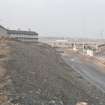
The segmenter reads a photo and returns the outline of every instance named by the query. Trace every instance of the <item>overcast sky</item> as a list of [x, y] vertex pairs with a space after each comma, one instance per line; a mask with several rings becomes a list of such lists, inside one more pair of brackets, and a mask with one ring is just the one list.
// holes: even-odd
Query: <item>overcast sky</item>
[[105, 0], [0, 0], [0, 24], [5, 26], [11, 29], [15, 29], [19, 28], [27, 30], [30, 28], [35, 31], [39, 33], [42, 36], [59, 36], [80, 37], [97, 37], [99, 38], [103, 36], [101, 34], [104, 30], [105, 32], [105, 21], [104, 23], [105, 17]]

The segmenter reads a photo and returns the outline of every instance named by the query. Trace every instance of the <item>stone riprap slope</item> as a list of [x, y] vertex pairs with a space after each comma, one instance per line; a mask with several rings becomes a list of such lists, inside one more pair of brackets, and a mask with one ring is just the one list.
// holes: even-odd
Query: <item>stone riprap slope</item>
[[81, 102], [81, 101], [89, 103], [89, 105], [104, 105], [104, 96], [105, 95], [100, 92], [98, 92], [96, 88], [88, 83], [78, 74], [73, 71], [71, 67], [68, 67], [54, 49], [47, 45], [40, 43], [26, 43], [16, 42], [12, 42], [8, 44], [10, 48], [11, 52], [7, 61], [6, 59], [4, 62], [6, 66], [7, 73], [7, 77], [4, 82], [7, 84], [3, 87], [2, 93], [5, 95], [1, 95], [1, 97], [6, 100], [4, 100], [5, 105], [76, 105], [77, 102]]

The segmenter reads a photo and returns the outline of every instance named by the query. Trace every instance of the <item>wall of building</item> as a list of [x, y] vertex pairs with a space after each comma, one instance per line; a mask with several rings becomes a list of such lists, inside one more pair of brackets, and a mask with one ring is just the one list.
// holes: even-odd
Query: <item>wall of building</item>
[[21, 41], [28, 41], [29, 43], [29, 41], [33, 42], [38, 41], [38, 35], [30, 35], [18, 34], [10, 34], [10, 37], [13, 38], [14, 38]]
[[93, 56], [93, 50], [87, 49], [87, 55], [89, 56]]

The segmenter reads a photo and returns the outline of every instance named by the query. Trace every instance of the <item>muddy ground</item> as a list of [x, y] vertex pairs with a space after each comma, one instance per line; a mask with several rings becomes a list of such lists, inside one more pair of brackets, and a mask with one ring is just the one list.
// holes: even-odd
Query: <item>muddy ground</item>
[[27, 43], [17, 42], [11, 41], [13, 42], [6, 43], [5, 47], [9, 50], [5, 57], [0, 59], [0, 105], [76, 105], [76, 103], [81, 102], [86, 102], [90, 105], [105, 105], [105, 94], [98, 90], [96, 87], [89, 83], [85, 80], [77, 73], [70, 67], [65, 64], [65, 63], [57, 53], [54, 48], [51, 48], [50, 46], [40, 43]]

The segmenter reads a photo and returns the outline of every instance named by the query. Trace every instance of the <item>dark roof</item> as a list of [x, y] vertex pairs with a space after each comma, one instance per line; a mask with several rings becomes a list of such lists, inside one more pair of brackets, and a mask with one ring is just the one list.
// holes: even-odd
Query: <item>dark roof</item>
[[14, 30], [7, 30], [8, 34], [18, 34], [31, 35], [37, 35], [39, 34], [33, 31], [26, 31]]
[[1, 28], [5, 30], [8, 30], [6, 28], [0, 25], [0, 29]]
[[33, 31], [29, 31], [17, 30], [9, 30], [4, 27], [0, 25], [0, 29], [1, 28], [7, 31], [8, 34], [18, 34], [31, 35], [37, 35], [39, 34]]
[[100, 44], [102, 45], [98, 45], [98, 47], [102, 47], [105, 46], [105, 44]]

